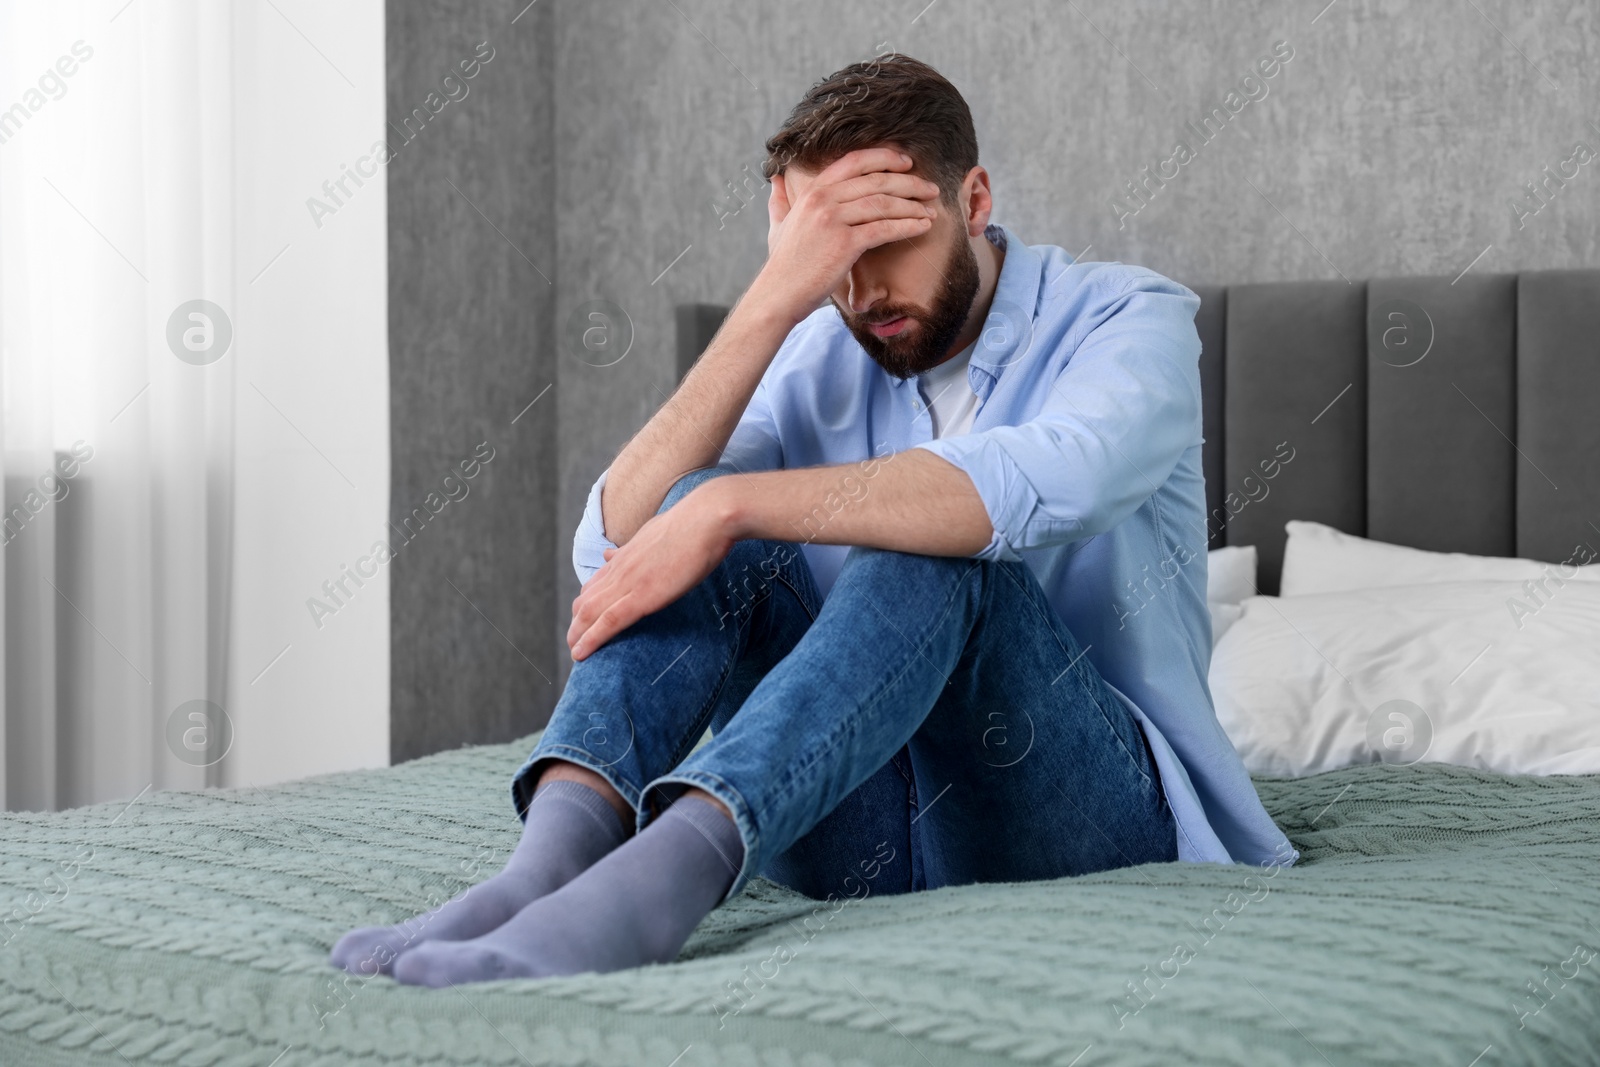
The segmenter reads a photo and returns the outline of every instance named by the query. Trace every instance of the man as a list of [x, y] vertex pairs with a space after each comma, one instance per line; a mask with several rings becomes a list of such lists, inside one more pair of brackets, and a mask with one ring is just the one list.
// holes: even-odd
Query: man
[[674, 959], [697, 923], [759, 873], [813, 896], [906, 891], [976, 882], [1047, 879], [1154, 861], [1281, 862], [1296, 855], [1263, 809], [1211, 706], [1196, 296], [1148, 269], [1074, 261], [1055, 246], [1027, 246], [990, 220], [993, 202], [965, 101], [932, 67], [897, 54], [843, 69], [812, 88], [769, 144], [769, 258], [683, 383], [594, 483], [573, 550], [582, 585], [567, 638], [575, 664], [547, 730], [511, 784], [524, 835], [504, 871], [413, 923], [352, 931], [334, 949], [335, 964], [425, 985], [618, 969]]

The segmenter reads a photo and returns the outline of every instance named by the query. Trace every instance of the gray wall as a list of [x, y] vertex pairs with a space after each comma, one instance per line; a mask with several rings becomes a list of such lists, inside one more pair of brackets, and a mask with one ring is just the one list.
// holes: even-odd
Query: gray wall
[[[390, 0], [387, 9], [390, 145], [401, 145], [405, 118], [437, 91], [436, 109], [388, 163], [392, 454], [390, 543], [400, 546], [392, 564], [392, 760], [399, 761], [460, 744], [511, 740], [541, 726], [554, 703], [557, 641], [552, 561], [560, 538], [551, 503], [557, 496], [555, 369], [549, 325], [555, 305], [555, 206], [552, 144], [554, 11], [548, 3], [535, 5], [511, 25], [520, 7], [456, 1]], [[472, 78], [444, 86], [441, 81], [486, 40], [494, 53]], [[494, 456], [471, 479], [459, 478], [459, 467], [486, 441]]]
[[[1054, 243], [1091, 258], [1138, 262], [1191, 283], [1423, 274], [1454, 276], [1469, 266], [1489, 272], [1600, 264], [1600, 161], [1589, 163], [1520, 227], [1510, 204], [1547, 164], [1554, 170], [1580, 140], [1600, 150], [1600, 25], [1600, 6], [1589, 0], [1457, 3], [1300, 0], [1191, 3], [1111, 0], [908, 0], [902, 3], [609, 0], [556, 6], [558, 314], [598, 297], [623, 307], [636, 331], [632, 350], [620, 363], [600, 369], [562, 352], [558, 362], [561, 451], [557, 527], [558, 618], [577, 591], [569, 540], [591, 482], [674, 383], [674, 304], [701, 301], [732, 303], [765, 257], [765, 186], [749, 180], [750, 205], [721, 225], [712, 204], [758, 170], [762, 144], [812, 81], [889, 46], [933, 63], [967, 95], [997, 199], [997, 217], [1030, 243]], [[1139, 170], [1171, 155], [1186, 121], [1198, 122], [1281, 39], [1295, 55], [1238, 114], [1121, 228], [1109, 202]]]

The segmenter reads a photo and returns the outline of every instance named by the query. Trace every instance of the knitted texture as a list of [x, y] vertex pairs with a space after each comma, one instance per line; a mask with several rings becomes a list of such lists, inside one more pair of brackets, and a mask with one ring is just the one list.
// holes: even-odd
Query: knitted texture
[[675, 963], [602, 976], [492, 982], [434, 991], [340, 973], [326, 962], [330, 946], [351, 927], [407, 919], [496, 872], [519, 840], [507, 784], [534, 739], [463, 749], [385, 769], [324, 776], [266, 789], [161, 792], [61, 813], [0, 815], [0, 1064], [215, 1067], [393, 1064], [795, 1067], [910, 1064], [1480, 1064], [1600, 1063], [1600, 910], [1600, 777], [1508, 777], [1447, 766], [1361, 766], [1301, 780], [1257, 780], [1265, 806], [1305, 855], [1292, 869], [1167, 863], [1042, 883], [961, 887], [895, 897], [871, 894], [872, 855], [841, 871], [838, 899], [816, 902], [760, 879], [706, 919]]

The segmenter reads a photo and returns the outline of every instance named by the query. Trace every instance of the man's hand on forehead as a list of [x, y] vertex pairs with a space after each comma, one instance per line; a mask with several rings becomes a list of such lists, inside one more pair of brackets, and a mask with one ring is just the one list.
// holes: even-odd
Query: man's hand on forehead
[[909, 155], [891, 147], [877, 147], [850, 152], [814, 175], [789, 169], [797, 181], [791, 184], [788, 174], [774, 174], [769, 202], [769, 259], [755, 285], [797, 322], [834, 292], [863, 252], [878, 246], [923, 235], [931, 229], [940, 192], [937, 183], [910, 173], [914, 164]]

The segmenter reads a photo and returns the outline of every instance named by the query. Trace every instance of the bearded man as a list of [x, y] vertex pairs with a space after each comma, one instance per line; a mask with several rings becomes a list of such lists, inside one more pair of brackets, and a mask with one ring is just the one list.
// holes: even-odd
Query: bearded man
[[[1076, 261], [1055, 245], [1028, 245], [992, 219], [991, 187], [963, 96], [931, 66], [896, 53], [837, 72], [811, 88], [768, 145], [769, 257], [679, 387], [595, 480], [573, 547], [582, 590], [572, 606], [570, 679], [541, 738], [510, 784], [523, 838], [503, 871], [408, 925], [356, 929], [334, 947], [334, 964], [424, 985], [608, 971], [673, 960], [701, 919], [759, 874], [818, 899], [1064, 877], [1148, 862], [1280, 863], [1296, 854], [1264, 810], [1211, 705], [1197, 296], [1144, 267]], [[1139, 591], [1136, 615], [1120, 606]]]

